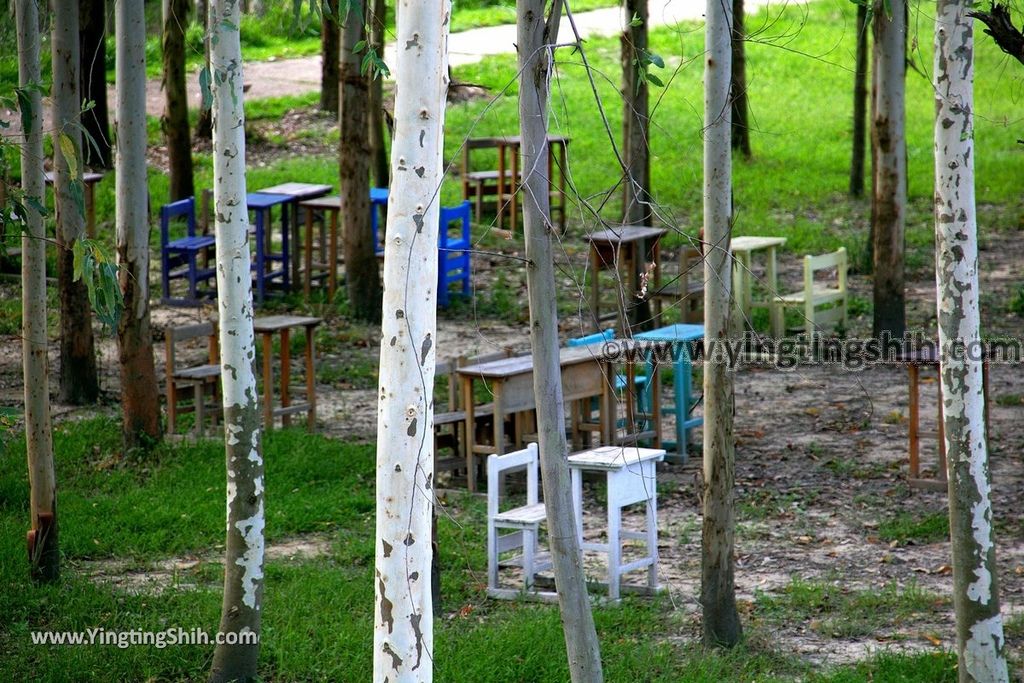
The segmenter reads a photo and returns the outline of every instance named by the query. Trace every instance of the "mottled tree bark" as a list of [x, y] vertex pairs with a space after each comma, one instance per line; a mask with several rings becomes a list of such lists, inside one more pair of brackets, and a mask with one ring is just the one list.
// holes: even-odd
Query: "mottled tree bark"
[[370, 222], [370, 147], [368, 137], [368, 90], [369, 76], [360, 73], [361, 56], [353, 50], [358, 42], [366, 39], [365, 25], [361, 20], [363, 12], [353, 9], [343, 18], [340, 72], [340, 91], [339, 116], [340, 126], [339, 167], [343, 242], [348, 300], [351, 314], [357, 319], [372, 322], [381, 320], [381, 289], [380, 276]]
[[[264, 543], [264, 472], [254, 364], [255, 345], [246, 194], [243, 83], [238, 4], [230, 0], [211, 1], [211, 46], [215, 227], [219, 323], [226, 450], [227, 516], [224, 586], [220, 631], [245, 639], [258, 638], [261, 627]], [[216, 646], [209, 679], [213, 683], [256, 680], [259, 644], [249, 640]]]
[[873, 243], [873, 334], [877, 337], [887, 334], [901, 339], [905, 330], [904, 254], [906, 202], [906, 155], [904, 98], [905, 90], [906, 0], [876, 0], [873, 15], [873, 106], [872, 119], [873, 169], [872, 233]]
[[146, 162], [147, 131], [146, 100], [145, 16], [142, 0], [115, 0], [117, 117], [116, 194], [116, 232], [119, 283], [123, 294], [125, 308], [118, 325], [118, 336], [123, 424], [123, 439], [126, 450], [150, 445], [160, 437], [160, 411], [159, 392], [154, 364], [149, 305], [149, 238], [150, 232]]
[[[60, 557], [59, 551], [52, 435], [47, 354], [47, 297], [45, 277], [46, 234], [43, 215], [28, 207], [22, 238], [22, 323], [23, 375], [25, 410], [25, 435], [29, 476], [31, 527], [29, 538], [31, 576], [38, 581], [54, 581], [59, 577]], [[29, 89], [24, 92], [31, 110], [22, 112], [29, 123], [22, 132], [24, 137], [21, 153], [22, 189], [27, 197], [35, 197], [41, 204], [44, 198], [42, 97], [37, 90]], [[39, 14], [37, 0], [18, 0], [15, 4], [18, 48], [19, 82], [21, 87], [40, 82]]]
[[163, 88], [165, 95], [165, 104], [161, 124], [168, 152], [170, 191], [170, 200], [175, 201], [194, 196], [191, 139], [188, 118], [188, 107], [186, 81], [185, 31], [187, 27], [190, 0], [163, 0], [162, 8], [163, 16], [162, 49], [163, 71]]
[[[389, 164], [386, 145], [383, 92], [383, 78], [378, 76], [371, 81], [369, 91], [369, 130], [374, 186], [379, 187], [389, 187]], [[377, 53], [383, 57], [385, 42], [386, 0], [373, 0], [372, 12], [370, 16], [370, 44]]]
[[856, 25], [856, 48], [853, 95], [853, 122], [851, 164], [849, 194], [856, 198], [862, 197], [864, 192], [865, 148], [866, 129], [868, 32], [867, 19], [867, 5], [858, 3]]
[[519, 75], [519, 109], [523, 178], [522, 196], [533, 368], [533, 386], [536, 399], [538, 435], [549, 542], [571, 677], [574, 683], [602, 681], [603, 675], [599, 644], [592, 615], [575, 525], [564, 426], [564, 405], [560, 369], [554, 254], [557, 231], [550, 218], [550, 180], [547, 176], [547, 122], [552, 66], [551, 45], [556, 42], [562, 6], [560, 0], [554, 0], [545, 21], [545, 0], [520, 0], [517, 4], [517, 40]]
[[65, 403], [84, 404], [95, 402], [100, 396], [89, 300], [85, 280], [73, 281], [73, 246], [85, 234], [84, 204], [75, 201], [73, 193], [84, 193], [81, 172], [81, 133], [74, 124], [79, 121], [81, 101], [79, 94], [79, 28], [77, 0], [54, 0], [52, 25], [53, 123], [59, 134], [71, 142], [75, 159], [66, 159], [62, 144], [54, 144], [54, 168], [57, 223], [57, 262], [61, 328], [60, 333], [60, 400]]
[[[389, 203], [384, 268], [385, 287], [379, 374], [376, 482], [377, 491], [373, 681], [431, 682], [433, 674], [432, 548], [431, 535], [433, 500], [433, 394], [435, 363], [439, 206], [438, 188], [442, 180], [443, 131], [447, 86], [447, 41], [450, 11], [449, 0], [402, 0], [397, 35], [395, 134], [392, 156], [393, 183]], [[343, 37], [342, 112], [347, 107], [345, 74], [349, 39]], [[365, 113], [356, 134], [366, 137]]]
[[82, 66], [81, 91], [84, 99], [93, 101], [94, 107], [82, 115], [82, 125], [95, 144], [84, 144], [82, 151], [85, 164], [94, 168], [107, 169], [111, 167], [111, 143], [106, 84], [106, 44], [105, 39], [106, 11], [105, 0], [81, 0], [80, 9], [81, 30], [80, 35], [80, 51]]
[[983, 362], [981, 357], [977, 233], [974, 187], [973, 100], [973, 20], [964, 15], [969, 7], [967, 0], [938, 0], [936, 13], [934, 83], [936, 99], [935, 140], [935, 181], [936, 275], [944, 429], [947, 458], [954, 589], [960, 681], [1002, 682], [1008, 680], [1004, 633], [1000, 613], [986, 427], [984, 417]]
[[749, 160], [752, 155], [750, 142], [745, 51], [746, 34], [745, 29], [745, 13], [743, 0], [733, 0], [733, 22], [731, 38], [731, 127], [731, 146]]
[[323, 0], [321, 15], [321, 86], [319, 108], [323, 111], [337, 113], [339, 104], [339, 24], [340, 18], [337, 0]]
[[730, 244], [732, 227], [730, 117], [731, 4], [708, 0], [706, 8], [704, 169], [705, 311], [705, 338], [711, 346], [704, 373], [703, 504], [701, 596], [704, 642], [708, 645], [732, 646], [738, 643], [742, 632], [735, 600], [734, 563], [734, 465], [733, 414], [734, 396], [732, 371], [728, 366], [725, 345], [730, 335], [732, 263]]

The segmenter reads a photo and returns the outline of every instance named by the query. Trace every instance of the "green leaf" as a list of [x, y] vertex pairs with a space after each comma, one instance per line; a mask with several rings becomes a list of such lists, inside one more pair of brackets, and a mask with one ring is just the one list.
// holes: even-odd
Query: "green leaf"
[[38, 197], [26, 195], [25, 200], [40, 216], [45, 218], [49, 212], [45, 206]]
[[70, 183], [69, 188], [70, 194], [80, 217], [85, 217], [84, 182], [79, 178], [73, 178]]
[[207, 110], [212, 106], [213, 97], [212, 96], [210, 71], [208, 66], [204, 66], [200, 72], [199, 77], [200, 90], [201, 90], [202, 109]]
[[629, 25], [632, 27], [637, 27], [643, 24], [642, 20], [637, 13], [634, 13], [630, 21]]
[[32, 122], [34, 113], [32, 108], [32, 104], [27, 91], [22, 88], [17, 88], [15, 91], [17, 97], [21, 118], [23, 132], [26, 136], [32, 132]]
[[359, 40], [352, 48], [353, 52], [357, 54], [361, 52], [366, 48], [367, 44], [367, 40]]
[[78, 175], [78, 163], [77, 150], [73, 141], [63, 130], [59, 135], [59, 144], [61, 151], [69, 170], [70, 175], [74, 180]]
[[651, 73], [647, 73], [646, 77], [649, 82], [658, 87], [664, 87], [663, 83], [658, 77]]
[[648, 51], [647, 55], [649, 62], [659, 68], [664, 68], [665, 64], [662, 58], [658, 54], [649, 52]]
[[83, 245], [84, 240], [76, 240], [73, 244], [72, 248], [73, 258], [73, 281], [78, 281], [83, 277], [84, 269], [84, 261], [86, 257], [85, 248]]

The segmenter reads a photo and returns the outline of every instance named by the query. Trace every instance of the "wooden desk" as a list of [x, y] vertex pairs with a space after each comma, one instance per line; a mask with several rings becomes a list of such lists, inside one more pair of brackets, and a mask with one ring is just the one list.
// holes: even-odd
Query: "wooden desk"
[[[496, 227], [504, 230], [504, 211], [507, 203], [510, 213], [510, 232], [514, 231], [517, 224], [518, 203], [516, 194], [520, 180], [519, 159], [521, 136], [498, 136], [467, 140], [464, 146], [462, 167], [463, 199], [474, 200], [476, 221], [482, 224], [483, 184], [492, 181], [496, 182]], [[550, 189], [550, 196], [558, 200], [551, 202], [551, 214], [557, 211], [559, 215], [558, 222], [561, 232], [565, 230], [567, 214], [566, 184], [567, 150], [570, 138], [559, 135], [548, 135], [547, 177]], [[470, 171], [470, 151], [489, 148], [497, 149], [498, 171], [474, 172]], [[558, 157], [558, 188], [551, 187], [554, 175], [556, 153]], [[471, 196], [470, 187], [471, 180], [477, 184]]]
[[[280, 416], [284, 427], [290, 426], [292, 414], [307, 412], [307, 425], [310, 432], [315, 430], [316, 411], [314, 330], [323, 320], [318, 317], [310, 317], [283, 315], [253, 319], [254, 332], [262, 336], [263, 370], [262, 374], [264, 426], [266, 430], [274, 429], [274, 418]], [[305, 361], [305, 385], [306, 401], [296, 404], [291, 403], [290, 370], [290, 330], [305, 327], [306, 338]], [[281, 380], [280, 389], [280, 408], [274, 408], [273, 369], [273, 337], [276, 332], [280, 335]]]
[[[505, 416], [536, 409], [533, 385], [533, 356], [526, 355], [465, 366], [457, 369], [461, 385], [462, 401], [465, 413], [466, 455], [469, 489], [475, 491], [475, 456], [479, 454], [505, 453]], [[637, 344], [629, 340], [616, 340], [613, 345], [598, 344], [560, 349], [560, 360], [563, 401], [568, 402], [597, 396], [601, 396], [601, 441], [610, 444], [616, 437], [615, 364], [625, 360], [620, 354], [628, 354]], [[475, 418], [474, 383], [481, 380], [493, 396], [493, 445], [479, 444], [475, 442]], [[633, 419], [633, 363], [626, 363], [629, 374], [624, 398], [628, 421]], [[644, 434], [626, 434], [629, 441], [644, 437]], [[652, 430], [647, 436], [657, 438]]]
[[[786, 238], [771, 236], [737, 236], [732, 238], [730, 248], [734, 258], [733, 265], [733, 287], [737, 313], [745, 325], [750, 325], [753, 306], [769, 308], [772, 297], [778, 296], [777, 269], [777, 248], [786, 244]], [[767, 251], [765, 285], [769, 291], [767, 300], [762, 301], [753, 301], [752, 253], [759, 250]], [[776, 340], [783, 336], [783, 330], [772, 329], [771, 333]]]
[[[293, 248], [297, 254], [301, 248], [299, 205], [300, 201], [321, 197], [328, 194], [333, 188], [329, 185], [294, 182], [287, 182], [270, 187], [261, 189], [256, 192], [271, 194], [284, 195], [291, 197], [289, 207], [291, 214], [292, 238]], [[291, 282], [296, 288], [300, 282], [299, 265], [299, 259], [295, 258], [291, 264]]]
[[[658, 560], [656, 462], [664, 460], [665, 450], [620, 446], [605, 446], [568, 456], [576, 525], [581, 549], [602, 552], [608, 554], [608, 592], [610, 601], [619, 600], [621, 578], [624, 573], [646, 568], [648, 573], [647, 592], [658, 591], [657, 566]], [[582, 475], [584, 470], [605, 472], [607, 481], [607, 543], [584, 542], [583, 537]], [[645, 503], [646, 528], [644, 532], [625, 531], [621, 529], [622, 508], [639, 503]], [[644, 557], [622, 564], [621, 542], [625, 539], [640, 539], [645, 541], [647, 550]]]
[[[86, 236], [91, 239], [96, 237], [96, 228], [94, 186], [103, 179], [104, 174], [86, 171], [83, 175], [82, 179], [84, 186], [84, 198], [86, 225]], [[44, 180], [46, 185], [53, 185], [54, 181], [54, 175], [52, 171], [44, 172]]]
[[[600, 286], [599, 275], [602, 269], [614, 268], [621, 274], [620, 265], [625, 264], [628, 268], [627, 273], [628, 291], [622, 295], [628, 301], [635, 301], [641, 289], [641, 262], [648, 258], [653, 265], [656, 279], [660, 271], [660, 240], [669, 230], [647, 226], [620, 225], [596, 231], [586, 236], [590, 244], [591, 294], [591, 305], [594, 323], [594, 331], [598, 331], [601, 325], [600, 302]], [[620, 308], [618, 319], [621, 330], [626, 330], [626, 311]], [[654, 292], [657, 288], [657, 279], [648, 289]]]
[[[326, 275], [328, 290], [328, 301], [332, 301], [337, 283], [338, 245], [338, 234], [341, 199], [339, 196], [329, 196], [300, 201], [299, 206], [305, 210], [304, 279], [304, 296], [307, 303], [310, 297], [312, 279]], [[320, 231], [320, 261], [313, 262], [313, 231], [314, 215], [317, 211], [325, 214]], [[319, 269], [319, 273], [314, 273], [314, 268]]]

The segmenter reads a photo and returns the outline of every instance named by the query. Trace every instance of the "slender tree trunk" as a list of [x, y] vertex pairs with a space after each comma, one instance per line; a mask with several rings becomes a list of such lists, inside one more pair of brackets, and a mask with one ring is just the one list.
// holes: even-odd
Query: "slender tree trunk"
[[742, 631], [735, 600], [734, 569], [734, 503], [733, 376], [726, 362], [725, 345], [730, 333], [732, 261], [729, 247], [732, 227], [731, 188], [730, 113], [729, 101], [731, 48], [730, 31], [732, 9], [731, 4], [708, 0], [706, 14], [704, 173], [704, 218], [706, 251], [705, 266], [705, 337], [711, 348], [704, 376], [703, 509], [701, 598], [705, 644], [731, 647], [739, 642]]
[[626, 16], [639, 19], [635, 23], [631, 22], [621, 36], [623, 79], [622, 93], [624, 105], [623, 128], [623, 157], [628, 175], [624, 184], [623, 223], [638, 225], [649, 225], [651, 221], [650, 192], [649, 115], [649, 90], [642, 64], [648, 48], [648, 0], [626, 0]]
[[731, 54], [732, 58], [731, 69], [731, 148], [738, 151], [748, 160], [752, 155], [750, 142], [745, 51], [746, 38], [744, 0], [733, 0], [733, 22], [731, 38]]
[[547, 113], [553, 64], [550, 45], [556, 42], [562, 6], [560, 0], [555, 0], [545, 21], [545, 0], [520, 0], [517, 4], [517, 38], [519, 77], [519, 110], [522, 145], [524, 239], [526, 246], [528, 294], [536, 403], [544, 498], [547, 512], [548, 532], [571, 678], [574, 683], [601, 681], [603, 676], [599, 644], [591, 611], [574, 519], [564, 426], [564, 405], [560, 371], [554, 252], [557, 228], [551, 222], [549, 200], [550, 181], [547, 177]]
[[[375, 187], [389, 187], [389, 165], [386, 146], [385, 133], [383, 91], [383, 78], [379, 76], [371, 79], [369, 91], [369, 133], [374, 183]], [[370, 43], [379, 55], [383, 55], [385, 43], [386, 0], [373, 0], [372, 12], [370, 16]]]
[[[43, 216], [28, 207], [22, 241], [22, 333], [25, 415], [25, 432], [30, 489], [30, 569], [33, 580], [52, 581], [58, 579], [60, 558], [58, 538], [52, 432], [49, 405], [49, 384], [47, 354], [47, 295], [45, 277], [45, 258], [46, 236]], [[21, 112], [28, 124], [23, 131], [24, 143], [21, 149], [22, 189], [27, 197], [35, 197], [41, 204], [44, 197], [43, 161], [43, 125], [41, 95], [35, 88], [24, 91], [30, 111]], [[40, 82], [39, 14], [37, 0], [18, 0], [15, 4], [18, 47], [19, 81], [21, 88]]]
[[52, 39], [53, 111], [54, 124], [61, 138], [67, 140], [73, 148], [74, 159], [67, 159], [62, 144], [54, 144], [54, 165], [57, 224], [57, 260], [61, 323], [60, 346], [60, 400], [65, 403], [82, 404], [95, 402], [99, 394], [99, 388], [89, 300], [84, 280], [73, 281], [73, 245], [84, 233], [84, 205], [73, 198], [83, 192], [81, 161], [81, 135], [75, 124], [79, 121], [81, 100], [79, 96], [79, 29], [77, 0], [53, 0]]
[[118, 341], [123, 419], [123, 436], [126, 450], [151, 444], [160, 437], [160, 415], [159, 392], [154, 365], [149, 306], [149, 227], [146, 152], [147, 137], [146, 96], [145, 18], [142, 0], [116, 0], [115, 5], [117, 115], [116, 231], [119, 277], [125, 308], [118, 325]]
[[319, 106], [321, 110], [334, 113], [338, 113], [339, 99], [339, 12], [337, 0], [324, 0], [322, 9], [321, 24], [321, 81], [320, 102]]
[[363, 12], [353, 7], [343, 19], [340, 72], [340, 131], [339, 162], [343, 231], [343, 247], [346, 271], [346, 285], [351, 314], [358, 319], [370, 322], [381, 321], [381, 287], [379, 270], [370, 223], [370, 147], [367, 133], [369, 124], [367, 117], [369, 76], [362, 74], [360, 69], [361, 57], [354, 49], [358, 42], [366, 39], [365, 25], [362, 21]]
[[906, 16], [906, 0], [876, 0], [873, 15], [873, 85], [872, 142], [874, 150], [872, 221], [873, 237], [873, 334], [878, 337], [885, 333], [901, 339], [905, 331], [904, 252], [904, 234], [906, 207], [906, 156], [904, 103]]
[[[204, 49], [205, 67], [208, 73], [212, 74], [211, 65], [210, 27], [209, 14], [209, 0], [197, 0], [197, 19], [202, 25], [204, 29]], [[195, 134], [195, 138], [208, 140], [212, 138], [212, 107], [206, 107], [201, 105], [198, 113]], [[199, 2], [201, 2], [203, 11], [199, 11]]]
[[973, 99], [973, 20], [965, 15], [971, 4], [965, 0], [937, 0], [935, 39], [934, 90], [936, 95], [935, 144], [935, 209], [938, 313], [944, 429], [947, 453], [954, 588], [960, 681], [999, 682], [1008, 680], [1004, 633], [1000, 613], [989, 465], [984, 415], [983, 368], [981, 360], [977, 233], [974, 190]]
[[111, 167], [111, 141], [107, 99], [106, 76], [106, 44], [105, 39], [106, 11], [105, 0], [81, 0], [80, 8], [81, 16], [80, 50], [82, 65], [81, 91], [84, 99], [94, 101], [94, 107], [82, 115], [82, 125], [94, 141], [95, 148], [90, 144], [85, 144], [82, 150], [85, 164], [92, 167], [106, 169]]
[[[392, 157], [394, 180], [389, 202], [384, 269], [386, 283], [380, 364], [376, 484], [377, 490], [374, 638], [374, 681], [411, 682], [432, 680], [434, 655], [431, 577], [431, 522], [433, 506], [433, 394], [435, 362], [439, 205], [438, 188], [442, 180], [443, 131], [447, 86], [447, 41], [450, 11], [449, 0], [398, 0], [402, 6], [397, 31], [398, 52], [396, 65], [395, 134]], [[347, 38], [343, 38], [342, 111], [346, 104]], [[366, 132], [365, 117], [358, 131]]]
[[163, 30], [162, 35], [163, 87], [166, 99], [161, 122], [168, 151], [170, 178], [170, 200], [175, 201], [194, 196], [194, 192], [191, 141], [188, 119], [188, 105], [186, 83], [185, 31], [188, 25], [188, 12], [191, 0], [163, 0]]
[[[239, 5], [231, 0], [212, 0], [210, 20], [214, 143], [214, 189], [217, 277], [224, 416], [226, 442], [227, 508], [224, 591], [219, 632], [236, 634], [242, 638], [259, 637], [263, 586], [264, 528], [264, 471], [254, 365], [255, 347], [246, 190], [242, 60], [239, 30]], [[240, 641], [236, 644], [220, 644], [216, 647], [209, 679], [212, 683], [256, 680], [259, 643]]]
[[850, 180], [849, 192], [852, 197], [861, 198], [864, 192], [865, 147], [866, 128], [868, 31], [867, 20], [867, 5], [858, 3], [856, 25], [856, 49], [853, 96], [853, 123]]

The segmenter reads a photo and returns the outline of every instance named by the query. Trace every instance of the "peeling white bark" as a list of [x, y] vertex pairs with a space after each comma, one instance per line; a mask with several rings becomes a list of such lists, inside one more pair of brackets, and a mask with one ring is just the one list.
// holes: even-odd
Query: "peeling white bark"
[[[255, 344], [246, 194], [243, 83], [239, 28], [240, 16], [238, 0], [214, 0], [210, 7], [211, 78], [213, 127], [214, 191], [220, 341], [225, 432], [227, 491], [227, 524], [224, 592], [220, 632], [259, 632], [263, 576], [264, 542], [264, 477], [260, 438], [260, 421], [254, 365]], [[217, 645], [210, 675], [210, 681], [255, 680], [259, 648], [258, 644]]]
[[431, 578], [431, 518], [433, 506], [433, 391], [435, 368], [436, 310], [438, 253], [439, 187], [442, 176], [443, 128], [447, 87], [447, 42], [450, 8], [449, 0], [402, 0], [398, 7], [395, 116], [395, 131], [392, 150], [392, 179], [385, 246], [382, 339], [380, 359], [376, 485], [377, 498], [374, 633], [374, 681], [432, 681], [433, 644]]
[[965, 15], [970, 5], [964, 0], [938, 0], [936, 13], [934, 87], [936, 95], [935, 166], [936, 275], [944, 426], [947, 454], [954, 577], [954, 591], [961, 681], [1008, 681], [1004, 634], [1000, 614], [992, 523], [991, 489], [985, 428], [982, 360], [962, 351], [980, 349], [980, 323], [977, 236], [973, 167], [973, 20]]

